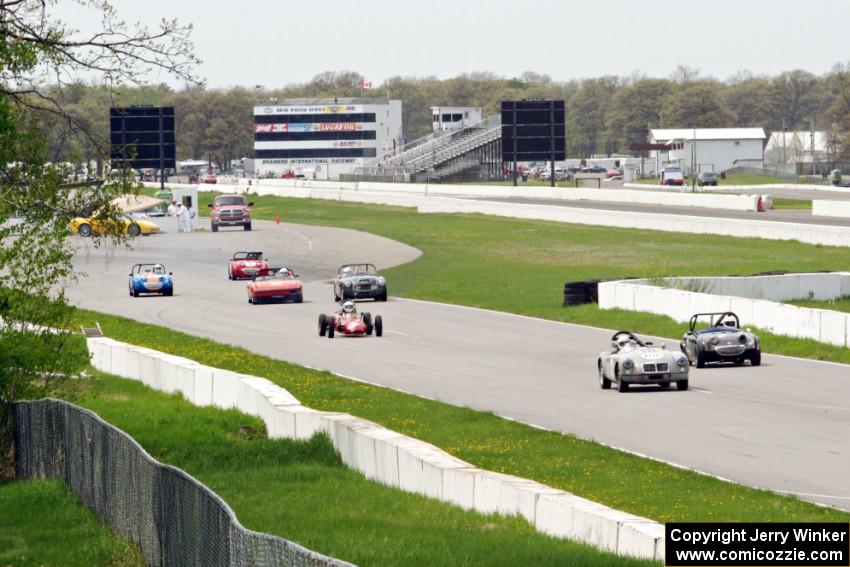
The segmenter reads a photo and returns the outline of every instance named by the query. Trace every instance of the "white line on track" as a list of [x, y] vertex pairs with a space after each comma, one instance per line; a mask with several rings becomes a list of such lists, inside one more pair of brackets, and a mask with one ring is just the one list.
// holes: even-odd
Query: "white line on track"
[[284, 231], [295, 235], [304, 240], [307, 244], [307, 250], [308, 252], [312, 251], [313, 244], [311, 239], [305, 235], [297, 231], [287, 228], [283, 228]]

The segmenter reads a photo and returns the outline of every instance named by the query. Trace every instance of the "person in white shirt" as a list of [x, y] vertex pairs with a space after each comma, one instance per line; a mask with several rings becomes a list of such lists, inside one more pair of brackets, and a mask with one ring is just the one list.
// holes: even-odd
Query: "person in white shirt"
[[175, 204], [174, 212], [174, 216], [177, 220], [177, 228], [178, 232], [183, 232], [184, 228], [184, 223], [183, 216], [185, 207], [179, 202]]
[[191, 208], [184, 204], [181, 208], [180, 218], [180, 222], [182, 229], [184, 233], [188, 233], [192, 232]]
[[184, 207], [185, 215], [184, 230], [188, 233], [194, 233], [194, 221], [196, 214], [194, 207], [190, 204], [188, 207]]

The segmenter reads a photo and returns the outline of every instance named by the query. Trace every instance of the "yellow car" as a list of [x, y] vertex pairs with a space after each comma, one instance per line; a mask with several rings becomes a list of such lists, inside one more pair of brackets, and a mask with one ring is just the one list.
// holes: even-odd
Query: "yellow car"
[[129, 218], [124, 216], [118, 216], [114, 221], [94, 218], [77, 217], [71, 221], [70, 228], [72, 233], [77, 233], [81, 236], [88, 237], [94, 234], [126, 234], [133, 237], [140, 235], [146, 235], [155, 234], [160, 232], [160, 227], [156, 224], [147, 220]]

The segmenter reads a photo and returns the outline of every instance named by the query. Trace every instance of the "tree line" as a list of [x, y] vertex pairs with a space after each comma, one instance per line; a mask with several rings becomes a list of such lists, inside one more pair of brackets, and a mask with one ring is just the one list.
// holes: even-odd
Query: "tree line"
[[[166, 85], [136, 86], [113, 89], [74, 82], [50, 93], [70, 116], [104, 141], [108, 140], [108, 107], [136, 104], [174, 105], [177, 118], [177, 159], [205, 159], [226, 169], [231, 160], [253, 155], [252, 106], [262, 100], [296, 98], [388, 97], [402, 100], [404, 133], [408, 142], [431, 132], [431, 106], [482, 106], [486, 115], [498, 113], [501, 101], [534, 97], [565, 99], [568, 156], [582, 159], [596, 153], [627, 153], [629, 144], [645, 141], [650, 128], [762, 127], [769, 131], [822, 130], [831, 132], [839, 142], [850, 133], [850, 64], [836, 64], [830, 72], [819, 76], [799, 68], [770, 77], [743, 71], [723, 81], [701, 76], [697, 70], [681, 66], [666, 78], [653, 78], [640, 75], [602, 77], [558, 82], [544, 74], [529, 72], [510, 79], [487, 72], [468, 73], [450, 79], [394, 76], [371, 90], [361, 90], [362, 74], [350, 71], [327, 71], [305, 83], [264, 89], [239, 87], [211, 89], [196, 85], [174, 90]], [[79, 162], [95, 158], [91, 138], [75, 136], [73, 123], [57, 121], [44, 127], [52, 160]], [[850, 159], [850, 141], [840, 149], [839, 159]]]

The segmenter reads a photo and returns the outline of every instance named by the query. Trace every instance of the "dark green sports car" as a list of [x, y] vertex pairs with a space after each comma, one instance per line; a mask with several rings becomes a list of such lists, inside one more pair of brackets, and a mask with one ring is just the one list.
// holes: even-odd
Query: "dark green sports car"
[[346, 264], [339, 267], [337, 277], [334, 281], [334, 298], [336, 302], [347, 300], [362, 299], [373, 299], [377, 301], [387, 301], [387, 291], [386, 280], [379, 275], [374, 265], [364, 263], [362, 264]]

